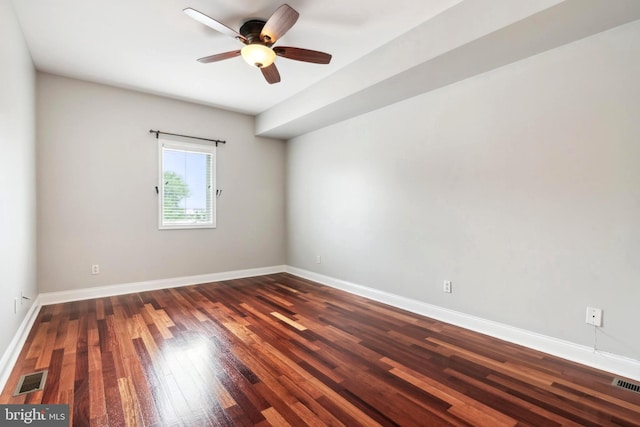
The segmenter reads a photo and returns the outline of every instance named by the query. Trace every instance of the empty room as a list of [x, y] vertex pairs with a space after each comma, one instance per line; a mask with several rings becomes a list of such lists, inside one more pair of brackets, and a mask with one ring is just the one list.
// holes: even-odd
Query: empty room
[[640, 426], [640, 0], [459, 0], [250, 1], [204, 0], [160, 1], [0, 0], [0, 425], [91, 426], [381, 425], [386, 426]]

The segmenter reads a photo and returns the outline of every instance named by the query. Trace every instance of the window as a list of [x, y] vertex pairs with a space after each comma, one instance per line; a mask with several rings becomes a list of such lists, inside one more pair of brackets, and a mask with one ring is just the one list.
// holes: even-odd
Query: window
[[203, 144], [170, 141], [159, 139], [159, 225], [159, 229], [212, 228], [216, 227], [215, 202], [215, 146]]

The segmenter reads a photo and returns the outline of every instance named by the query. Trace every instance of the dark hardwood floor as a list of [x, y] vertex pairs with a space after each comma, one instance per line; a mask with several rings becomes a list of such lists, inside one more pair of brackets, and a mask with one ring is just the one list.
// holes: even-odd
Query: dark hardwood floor
[[[506, 426], [605, 425], [640, 425], [640, 395], [611, 386], [612, 375], [407, 312], [285, 274], [267, 276], [46, 306], [42, 308], [17, 364], [0, 398], [0, 403], [70, 403], [74, 426], [340, 425], [392, 425], [415, 426], [464, 425]], [[11, 397], [20, 375], [42, 369], [49, 369], [46, 389], [17, 397]]]

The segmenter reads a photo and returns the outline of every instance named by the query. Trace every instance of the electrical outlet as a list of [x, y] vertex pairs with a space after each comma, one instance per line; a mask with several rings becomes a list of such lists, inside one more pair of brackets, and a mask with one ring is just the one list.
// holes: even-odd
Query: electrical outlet
[[590, 307], [587, 307], [586, 314], [586, 323], [589, 324], [599, 327], [603, 326], [602, 325], [602, 317], [603, 313], [602, 309]]
[[317, 264], [321, 264], [321, 257], [322, 256], [318, 255], [316, 257], [316, 262]]
[[443, 292], [447, 293], [451, 293], [452, 291], [452, 282], [448, 280], [445, 280], [443, 284]]
[[96, 275], [100, 273], [100, 269], [98, 264], [95, 264], [91, 266], [91, 273], [92, 275]]
[[14, 298], [14, 314], [17, 314], [18, 310], [18, 298], [16, 298], [18, 297]]

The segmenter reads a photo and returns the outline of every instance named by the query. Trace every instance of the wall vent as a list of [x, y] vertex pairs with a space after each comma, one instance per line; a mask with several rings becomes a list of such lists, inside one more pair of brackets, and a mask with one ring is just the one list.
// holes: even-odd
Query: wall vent
[[16, 396], [32, 392], [39, 391], [43, 389], [46, 381], [47, 375], [48, 370], [43, 370], [21, 376], [13, 396]]
[[614, 378], [612, 385], [621, 388], [640, 394], [640, 384], [635, 383], [623, 380], [619, 378]]

